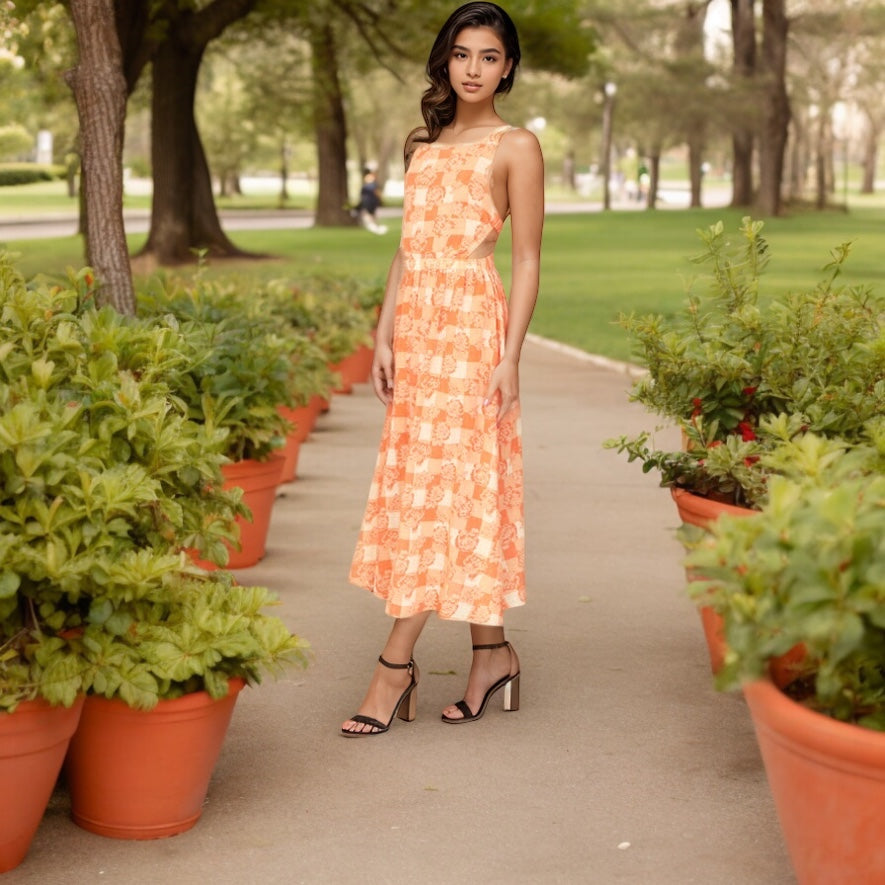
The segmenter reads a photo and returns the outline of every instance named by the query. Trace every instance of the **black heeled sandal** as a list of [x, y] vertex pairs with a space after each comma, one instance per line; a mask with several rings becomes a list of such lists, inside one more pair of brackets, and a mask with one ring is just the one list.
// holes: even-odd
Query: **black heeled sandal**
[[378, 661], [385, 667], [397, 670], [408, 669], [410, 677], [410, 683], [398, 700], [390, 717], [386, 724], [374, 718], [358, 714], [351, 717], [351, 721], [362, 724], [368, 725], [374, 730], [362, 731], [351, 731], [342, 727], [340, 731], [341, 735], [347, 737], [364, 737], [382, 734], [388, 731], [394, 718], [398, 716], [401, 720], [409, 722], [413, 721], [416, 715], [417, 695], [417, 681], [415, 677], [415, 664], [413, 659], [404, 664], [392, 664], [379, 655]]
[[[516, 672], [503, 677], [494, 683], [486, 692], [478, 711], [474, 713], [463, 699], [454, 705], [462, 714], [462, 718], [454, 718], [441, 714], [442, 721], [451, 724], [457, 724], [479, 720], [483, 716], [489, 701], [494, 694], [504, 687], [504, 710], [508, 712], [517, 711], [520, 703], [519, 696], [520, 672]], [[473, 645], [472, 650], [492, 650], [507, 647], [511, 653], [511, 666], [513, 658], [513, 652], [509, 642], [505, 641], [500, 643], [484, 645]]]

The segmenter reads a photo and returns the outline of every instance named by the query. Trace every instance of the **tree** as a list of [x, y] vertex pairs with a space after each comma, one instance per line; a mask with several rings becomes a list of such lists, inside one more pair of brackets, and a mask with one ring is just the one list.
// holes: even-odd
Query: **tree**
[[[733, 94], [739, 100], [748, 94], [755, 73], [757, 53], [754, 0], [730, 0], [731, 12], [733, 59]], [[753, 201], [753, 149], [755, 125], [745, 112], [734, 115], [732, 130], [732, 207], [750, 206]]]
[[98, 275], [98, 303], [111, 303], [120, 313], [135, 314], [135, 299], [122, 214], [123, 196], [122, 153], [127, 91], [122, 69], [122, 57], [115, 28], [113, 0], [71, 0], [71, 11], [79, 48], [79, 61], [67, 76], [76, 99], [80, 122], [83, 176], [88, 183], [86, 190], [87, 205], [85, 238], [87, 259]]
[[[140, 58], [149, 57], [152, 68], [152, 162], [154, 186], [150, 230], [142, 253], [153, 253], [160, 264], [173, 264], [192, 260], [194, 248], [204, 249], [211, 255], [243, 254], [231, 242], [221, 228], [212, 192], [210, 172], [195, 120], [194, 104], [200, 64], [208, 44], [232, 24], [251, 12], [258, 0], [215, 0], [197, 10], [188, 3], [165, 0], [160, 5], [159, 22], [148, 17], [139, 18], [136, 26], [129, 30], [128, 58], [135, 68]], [[148, 0], [116, 0], [118, 6], [143, 6]], [[154, 41], [160, 21], [163, 25], [161, 37]]]
[[318, 169], [318, 191], [315, 220], [317, 226], [344, 226], [356, 223], [349, 210], [347, 183], [347, 128], [344, 104], [344, 95], [339, 75], [337, 39], [334, 27], [328, 17], [313, 16], [309, 26], [309, 37], [313, 78], [313, 111]]
[[762, 20], [763, 24], [760, 63], [760, 78], [762, 105], [759, 144], [759, 188], [756, 203], [760, 212], [765, 215], [779, 215], [782, 205], [782, 191], [785, 151], [791, 114], [789, 98], [786, 85], [787, 41], [789, 22], [786, 13], [786, 0], [762, 0]]
[[636, 139], [648, 161], [651, 180], [646, 205], [651, 209], [656, 205], [661, 153], [670, 145], [682, 143], [688, 146], [692, 206], [700, 206], [702, 156], [711, 122], [715, 120], [715, 102], [711, 101], [713, 66], [706, 60], [704, 52], [704, 23], [709, 4], [708, 0], [623, 0], [615, 5], [608, 2], [593, 5], [590, 10], [591, 20], [598, 25], [610, 57], [611, 74], [618, 82], [618, 98], [624, 117], [630, 120]]

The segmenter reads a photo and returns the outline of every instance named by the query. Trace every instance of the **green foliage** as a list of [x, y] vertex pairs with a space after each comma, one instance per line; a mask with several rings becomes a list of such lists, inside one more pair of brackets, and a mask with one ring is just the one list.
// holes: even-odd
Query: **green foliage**
[[[721, 222], [700, 233], [706, 250], [694, 261], [711, 266], [708, 298], [690, 292], [684, 313], [674, 317], [626, 315], [620, 322], [636, 339], [649, 372], [634, 387], [630, 398], [679, 426], [686, 444], [678, 453], [649, 449], [649, 434], [607, 441], [608, 445], [643, 463], [644, 470], [659, 469], [663, 485], [674, 485], [739, 505], [756, 506], [765, 497], [765, 475], [758, 461], [761, 454], [782, 439], [786, 428], [792, 436], [810, 431], [851, 441], [862, 435], [866, 422], [885, 411], [885, 299], [864, 286], [836, 286], [849, 250], [847, 243], [835, 250], [817, 287], [760, 301], [761, 276], [769, 261], [768, 243], [761, 237], [762, 223], [744, 219], [737, 245], [728, 240]], [[782, 413], [787, 423], [771, 424]]]
[[131, 706], [149, 710], [160, 698], [169, 699], [203, 689], [216, 698], [226, 695], [230, 677], [241, 677], [254, 684], [261, 681], [262, 672], [293, 663], [307, 664], [306, 644], [291, 634], [280, 619], [264, 614], [264, 609], [276, 600], [264, 587], [243, 587], [236, 584], [228, 572], [189, 573], [178, 570], [178, 563], [170, 563], [168, 568], [156, 571], [140, 583], [135, 599], [130, 582], [124, 573], [104, 587], [104, 593], [92, 599], [83, 628], [71, 641], [71, 646], [85, 661], [84, 688], [107, 697], [119, 697]]
[[139, 299], [139, 312], [146, 317], [162, 317], [176, 327], [190, 350], [188, 362], [172, 383], [173, 389], [186, 405], [188, 417], [213, 433], [226, 433], [225, 455], [233, 461], [248, 459], [264, 460], [284, 443], [288, 425], [278, 412], [279, 405], [294, 405], [289, 382], [292, 370], [289, 342], [278, 330], [278, 323], [261, 311], [260, 302], [241, 296], [232, 288], [208, 282], [198, 276], [192, 286], [158, 277], [149, 282]]
[[[264, 591], [237, 587], [221, 572], [206, 580], [183, 571], [185, 547], [215, 561], [236, 538], [235, 516], [246, 513], [237, 493], [222, 490], [227, 432], [222, 428], [191, 420], [182, 390], [197, 358], [208, 362], [212, 353], [198, 350], [177, 325], [163, 317], [133, 319], [93, 307], [91, 272], [73, 274], [67, 287], [26, 286], [5, 255], [0, 254], [0, 709], [12, 709], [19, 700], [41, 696], [54, 703], [70, 704], [79, 690], [101, 690], [142, 706], [186, 689], [200, 676], [208, 691], [217, 691], [231, 673], [255, 680], [259, 667], [271, 665], [297, 646], [281, 640], [283, 625], [269, 626], [251, 605]], [[254, 620], [253, 645], [225, 646], [214, 665], [207, 656], [187, 679], [164, 677], [137, 660], [142, 636], [155, 613], [157, 622], [192, 637], [196, 628], [211, 635], [210, 625], [188, 625], [187, 618], [200, 612], [195, 589], [204, 586], [213, 608], [240, 614], [245, 629]], [[113, 660], [121, 665], [120, 678], [112, 679]]]
[[700, 602], [711, 606], [722, 615], [727, 648], [724, 667], [717, 679], [721, 688], [737, 688], [742, 681], [764, 675], [772, 658], [786, 653], [798, 645], [804, 646], [806, 675], [792, 687], [795, 696], [810, 685], [811, 697], [805, 700], [812, 708], [838, 719], [885, 731], [885, 419], [872, 422], [865, 440], [852, 444], [810, 433], [780, 445], [761, 458], [772, 472], [769, 495], [760, 512], [747, 517], [718, 517], [707, 532], [682, 530], [690, 551], [686, 565], [706, 577], [691, 584], [688, 591]]
[[65, 177], [64, 167], [55, 165], [50, 166], [33, 163], [2, 163], [0, 167], [0, 187], [32, 184], [37, 182], [50, 181]]
[[334, 365], [357, 350], [360, 345], [372, 345], [371, 332], [374, 325], [375, 309], [383, 299], [383, 291], [378, 287], [362, 286], [352, 279], [327, 275], [300, 280], [290, 287], [288, 297], [280, 298], [279, 288], [271, 284], [264, 295], [272, 300], [272, 310], [275, 315], [286, 320], [291, 327], [305, 335], [324, 352], [328, 363]]
[[22, 125], [16, 124], [0, 126], [0, 159], [8, 160], [20, 155], [25, 155], [31, 150], [33, 143], [33, 136]]

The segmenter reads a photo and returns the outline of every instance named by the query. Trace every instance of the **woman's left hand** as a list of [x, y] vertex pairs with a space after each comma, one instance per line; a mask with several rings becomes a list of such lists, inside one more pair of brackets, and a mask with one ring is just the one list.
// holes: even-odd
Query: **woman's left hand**
[[494, 401], [495, 395], [499, 395], [499, 406], [496, 419], [500, 422], [507, 414], [512, 412], [519, 401], [519, 386], [518, 367], [517, 363], [505, 359], [495, 368], [491, 376], [484, 400], [484, 405]]

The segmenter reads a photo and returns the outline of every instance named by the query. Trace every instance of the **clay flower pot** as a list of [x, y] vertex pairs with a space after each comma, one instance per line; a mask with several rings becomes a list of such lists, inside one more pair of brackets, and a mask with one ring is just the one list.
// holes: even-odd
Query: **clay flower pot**
[[[226, 568], [235, 569], [250, 567], [258, 563], [265, 555], [267, 537], [277, 488], [281, 481], [285, 458], [280, 452], [275, 452], [266, 462], [247, 459], [222, 466], [225, 489], [238, 488], [243, 489], [243, 500], [252, 512], [252, 520], [236, 517], [240, 533], [240, 550], [229, 547], [229, 558]], [[192, 552], [192, 557], [195, 564], [209, 571], [219, 568], [216, 564], [201, 559]]]
[[301, 444], [306, 440], [316, 419], [316, 411], [308, 405], [297, 408], [279, 407], [279, 412], [296, 428], [286, 437], [286, 444], [282, 450], [284, 461], [281, 474], [281, 483], [293, 482], [297, 477], [297, 467]]
[[810, 710], [786, 696], [768, 680], [746, 684], [744, 692], [753, 720], [771, 791], [797, 880], [802, 885], [881, 885], [885, 880], [885, 846], [881, 837], [885, 829], [885, 733], [835, 720]]
[[[671, 494], [682, 522], [705, 529], [722, 514], [741, 516], [748, 516], [755, 512], [748, 508], [739, 507], [693, 494], [682, 488], [671, 488]], [[726, 647], [723, 632], [723, 622], [721, 617], [711, 606], [699, 606], [699, 612], [709, 655], [711, 670], [714, 674], [722, 669]], [[688, 580], [697, 580], [698, 576], [687, 573]]]
[[4, 873], [19, 865], [25, 858], [43, 815], [62, 766], [69, 743], [79, 721], [84, 701], [82, 697], [70, 708], [52, 706], [41, 700], [21, 702], [14, 712], [0, 714], [0, 782], [3, 786], [3, 799], [0, 803], [0, 873]]
[[134, 710], [120, 700], [88, 696], [81, 721], [69, 748], [65, 771], [71, 796], [73, 821], [83, 828], [100, 835], [123, 839], [153, 839], [175, 835], [193, 827], [199, 819], [213, 769], [217, 762], [243, 679], [231, 679], [228, 696], [216, 701], [203, 691], [170, 700], [161, 700], [153, 710]]

